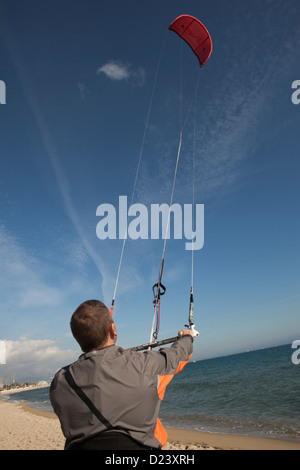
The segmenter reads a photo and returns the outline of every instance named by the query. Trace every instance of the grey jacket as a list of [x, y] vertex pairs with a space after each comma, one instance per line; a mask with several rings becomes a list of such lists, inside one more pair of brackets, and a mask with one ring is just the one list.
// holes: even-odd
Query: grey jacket
[[56, 373], [50, 388], [50, 399], [54, 410], [59, 418], [63, 433], [66, 439], [66, 449], [106, 430], [107, 426], [101, 422], [70, 386], [66, 380], [66, 370], [75, 382], [104, 417], [114, 428], [126, 433], [143, 445], [160, 449], [165, 444], [167, 435], [158, 418], [160, 406], [166, 387], [176, 373], [184, 368], [191, 356], [193, 348], [193, 338], [189, 335], [185, 335], [174, 343], [170, 348], [164, 348], [157, 352], [149, 350], [143, 353], [124, 349], [117, 346], [113, 346], [81, 355], [76, 362]]

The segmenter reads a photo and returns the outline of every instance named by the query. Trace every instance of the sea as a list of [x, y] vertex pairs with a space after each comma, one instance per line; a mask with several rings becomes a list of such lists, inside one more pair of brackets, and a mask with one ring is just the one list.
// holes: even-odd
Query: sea
[[[270, 438], [300, 442], [300, 365], [295, 365], [292, 361], [293, 351], [289, 345], [275, 347], [189, 363], [181, 373], [177, 374], [168, 386], [160, 411], [160, 418], [164, 426], [198, 430], [207, 432], [224, 433]], [[30, 407], [53, 411], [49, 399], [49, 388], [43, 388], [7, 395], [2, 395], [2, 399], [12, 402], [27, 402]]]

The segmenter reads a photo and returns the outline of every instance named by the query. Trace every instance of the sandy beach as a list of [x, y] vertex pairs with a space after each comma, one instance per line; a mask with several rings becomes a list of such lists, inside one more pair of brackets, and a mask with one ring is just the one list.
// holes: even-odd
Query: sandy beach
[[[63, 450], [64, 446], [64, 440], [58, 419], [54, 413], [30, 408], [24, 404], [9, 403], [2, 401], [0, 397], [0, 450]], [[233, 435], [207, 433], [192, 430], [182, 429], [168, 428], [168, 441], [163, 450], [279, 450], [300, 450], [300, 443]]]

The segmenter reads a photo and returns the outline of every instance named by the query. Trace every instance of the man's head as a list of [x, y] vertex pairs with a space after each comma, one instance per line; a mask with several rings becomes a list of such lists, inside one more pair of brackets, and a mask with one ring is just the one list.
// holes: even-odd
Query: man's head
[[81, 304], [72, 315], [70, 325], [74, 337], [79, 344], [83, 352], [88, 352], [95, 349], [99, 349], [114, 344], [117, 336], [114, 322], [110, 313], [106, 306], [101, 302], [97, 300], [89, 300]]

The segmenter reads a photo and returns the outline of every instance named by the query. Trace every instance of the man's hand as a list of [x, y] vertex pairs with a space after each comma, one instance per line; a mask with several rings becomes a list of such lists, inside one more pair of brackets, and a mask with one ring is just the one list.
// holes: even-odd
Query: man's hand
[[180, 330], [178, 333], [178, 337], [180, 338], [186, 335], [190, 335], [193, 336], [193, 331], [189, 329], [182, 329], [184, 330]]

